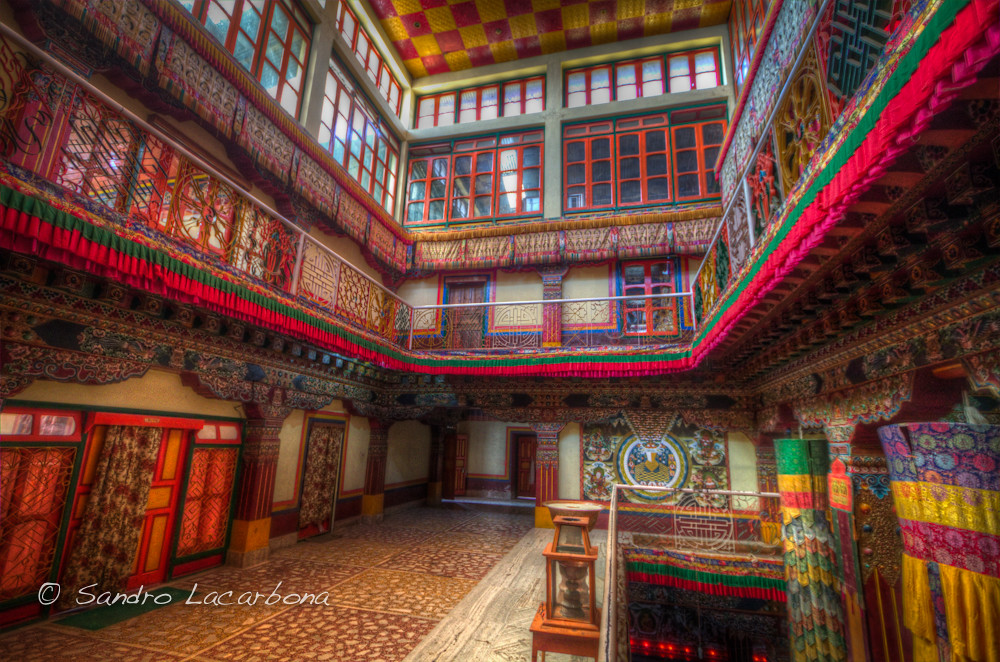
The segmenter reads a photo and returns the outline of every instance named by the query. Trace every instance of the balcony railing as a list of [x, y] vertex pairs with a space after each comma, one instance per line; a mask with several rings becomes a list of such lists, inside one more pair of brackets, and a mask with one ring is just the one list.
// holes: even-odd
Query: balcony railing
[[125, 108], [69, 68], [0, 23], [0, 123], [0, 147], [10, 168], [60, 196], [69, 191], [81, 207], [102, 209], [96, 220], [118, 225], [159, 243], [174, 243], [179, 252], [289, 298], [346, 328], [379, 338], [386, 347], [417, 352], [457, 351], [479, 353], [679, 346], [689, 342], [693, 332], [691, 294], [686, 292], [636, 296], [412, 306], [248, 191], [248, 185], [168, 133]]
[[[600, 660], [619, 660], [622, 652], [621, 646], [628, 648], [627, 628], [622, 617], [625, 599], [624, 560], [621, 555], [622, 546], [650, 547], [685, 554], [719, 556], [751, 561], [767, 557], [775, 558], [780, 552], [780, 495], [776, 493], [694, 489], [645, 486], [615, 485], [611, 497], [607, 544], [601, 633]], [[670, 505], [648, 503], [648, 493], [670, 493]]]

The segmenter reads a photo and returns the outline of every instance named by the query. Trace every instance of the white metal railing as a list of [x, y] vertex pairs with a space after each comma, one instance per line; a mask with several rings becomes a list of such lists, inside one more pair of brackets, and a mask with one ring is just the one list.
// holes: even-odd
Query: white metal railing
[[[751, 557], [763, 553], [775, 553], [780, 547], [780, 510], [778, 493], [623, 485], [615, 484], [611, 495], [605, 565], [603, 608], [600, 633], [599, 660], [609, 662], [618, 660], [618, 602], [626, 597], [618, 594], [621, 559], [618, 553], [622, 541], [620, 533], [654, 536], [660, 545], [672, 550], [696, 553], [722, 553]], [[657, 504], [648, 494], [672, 494]], [[736, 526], [737, 518], [743, 518], [749, 526]], [[638, 496], [629, 501], [625, 495], [630, 493]]]

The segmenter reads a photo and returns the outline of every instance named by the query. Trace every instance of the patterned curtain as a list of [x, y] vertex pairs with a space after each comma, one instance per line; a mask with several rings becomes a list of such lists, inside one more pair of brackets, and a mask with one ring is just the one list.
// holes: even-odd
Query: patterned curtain
[[307, 443], [307, 453], [299, 516], [299, 528], [305, 528], [313, 523], [321, 528], [329, 520], [332, 526], [333, 501], [338, 481], [341, 450], [344, 434], [344, 427], [340, 425], [313, 424]]
[[92, 489], [62, 582], [62, 594], [58, 607], [74, 608], [78, 589], [97, 583], [91, 592], [116, 591], [123, 588], [133, 569], [163, 431], [156, 427], [110, 426], [107, 432], [96, 470]]

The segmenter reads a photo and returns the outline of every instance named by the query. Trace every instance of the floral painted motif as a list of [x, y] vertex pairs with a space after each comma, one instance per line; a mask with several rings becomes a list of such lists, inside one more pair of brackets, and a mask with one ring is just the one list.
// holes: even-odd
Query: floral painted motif
[[332, 517], [335, 493], [339, 478], [341, 451], [344, 435], [344, 425], [326, 424], [316, 422], [312, 426], [307, 443], [307, 451], [299, 518], [300, 529], [313, 524], [321, 528], [332, 525]]

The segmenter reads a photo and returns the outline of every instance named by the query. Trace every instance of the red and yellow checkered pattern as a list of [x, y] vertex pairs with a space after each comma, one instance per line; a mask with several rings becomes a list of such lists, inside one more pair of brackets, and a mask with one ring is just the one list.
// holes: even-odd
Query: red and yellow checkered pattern
[[594, 45], [721, 24], [727, 20], [733, 0], [503, 0], [371, 0], [371, 5], [412, 76], [418, 77], [481, 66]]

